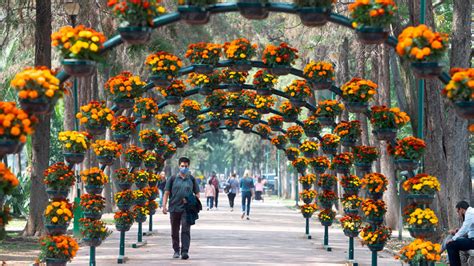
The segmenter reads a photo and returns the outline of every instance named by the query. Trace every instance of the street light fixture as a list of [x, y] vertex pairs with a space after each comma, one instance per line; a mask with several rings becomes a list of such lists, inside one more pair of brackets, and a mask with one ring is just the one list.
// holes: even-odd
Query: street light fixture
[[64, 0], [63, 4], [66, 14], [70, 17], [72, 26], [74, 27], [75, 26], [76, 18], [79, 13], [80, 9], [80, 4], [75, 0]]

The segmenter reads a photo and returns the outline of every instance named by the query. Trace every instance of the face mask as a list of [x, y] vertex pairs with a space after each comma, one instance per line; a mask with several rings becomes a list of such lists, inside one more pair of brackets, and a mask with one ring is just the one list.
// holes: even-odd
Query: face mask
[[185, 167], [180, 167], [179, 169], [180, 173], [184, 174], [185, 175], [189, 173], [189, 168]]

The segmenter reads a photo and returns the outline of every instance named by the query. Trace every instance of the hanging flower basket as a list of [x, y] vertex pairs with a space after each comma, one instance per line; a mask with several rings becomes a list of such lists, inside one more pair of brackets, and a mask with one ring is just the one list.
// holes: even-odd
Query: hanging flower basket
[[114, 156], [108, 155], [104, 155], [100, 156], [97, 156], [97, 161], [98, 159], [99, 163], [107, 166], [113, 165], [115, 158]]
[[142, 162], [141, 160], [130, 160], [129, 162], [129, 166], [135, 168], [139, 168], [141, 166]]
[[278, 76], [288, 75], [292, 69], [291, 66], [287, 65], [273, 65], [267, 69], [268, 72], [273, 75]]
[[166, 74], [154, 74], [156, 75], [151, 75], [149, 78], [153, 83], [155, 86], [163, 88], [166, 88], [171, 85], [171, 81], [167, 78]]
[[289, 123], [296, 121], [298, 118], [298, 116], [296, 115], [283, 115], [283, 121]]
[[49, 235], [61, 235], [66, 234], [69, 223], [64, 225], [47, 224], [46, 222], [45, 226], [46, 232]]
[[382, 224], [384, 220], [383, 216], [381, 217], [367, 217], [367, 223], [373, 224], [374, 225], [378, 225]]
[[335, 119], [334, 117], [324, 116], [320, 116], [317, 118], [321, 125], [326, 127], [330, 127], [334, 125], [335, 121]]
[[302, 186], [304, 190], [308, 190], [312, 188], [310, 187], [313, 185], [306, 183], [302, 183]]
[[124, 143], [128, 141], [130, 137], [128, 134], [112, 133], [112, 136], [113, 140], [119, 143]]
[[443, 66], [444, 65], [438, 62], [414, 62], [410, 64], [413, 69], [413, 72], [416, 77], [422, 79], [434, 79], [438, 77], [442, 72]]
[[125, 232], [129, 231], [132, 225], [133, 224], [116, 224], [115, 226], [117, 231], [121, 232]]
[[334, 170], [338, 173], [343, 174], [348, 174], [350, 171], [350, 166], [348, 165], [337, 165]]
[[321, 221], [321, 225], [324, 226], [328, 226], [328, 227], [332, 225], [333, 223], [333, 221], [331, 220], [329, 221]]
[[431, 204], [434, 199], [434, 194], [430, 195], [431, 194], [409, 194], [405, 196], [407, 197], [406, 198], [417, 204], [422, 204], [426, 205]]
[[394, 159], [395, 166], [398, 170], [403, 171], [413, 171], [417, 169], [419, 165], [419, 162], [415, 160], [405, 159], [396, 159], [395, 161]]
[[316, 156], [317, 154], [316, 152], [312, 151], [306, 151], [304, 152], [303, 152], [305, 157], [310, 158], [312, 158]]
[[304, 107], [306, 104], [306, 100], [302, 99], [299, 99], [291, 98], [290, 101], [292, 105], [298, 108]]
[[453, 103], [457, 114], [461, 117], [467, 119], [474, 119], [474, 102], [472, 101], [457, 101]]
[[147, 220], [147, 216], [143, 215], [138, 215], [135, 219], [136, 222], [138, 223], [142, 223], [146, 221]]
[[103, 186], [95, 185], [86, 185], [85, 188], [87, 193], [91, 194], [95, 194], [97, 195], [101, 194], [104, 187]]
[[101, 135], [105, 134], [106, 130], [106, 126], [104, 125], [92, 125], [86, 124], [85, 127], [86, 130], [90, 135], [95, 136]]
[[367, 245], [369, 249], [370, 250], [374, 252], [378, 252], [383, 250], [384, 248], [385, 243], [381, 244], [369, 244]]
[[46, 265], [49, 266], [66, 266], [68, 262], [68, 259], [51, 258], [45, 258]]
[[322, 7], [301, 7], [297, 9], [299, 16], [303, 25], [310, 27], [318, 26], [322, 26], [326, 24], [329, 18], [331, 13], [331, 9], [330, 8]]
[[[133, 202], [137, 205], [142, 206], [147, 202], [147, 199], [145, 198], [140, 198], [138, 199], [137, 199]], [[140, 187], [140, 189], [142, 188], [144, 187]], [[147, 183], [146, 185], [148, 185]]]
[[381, 129], [375, 129], [372, 131], [376, 138], [381, 141], [381, 140], [390, 141], [396, 138], [397, 133], [397, 129], [395, 128], [383, 128]]
[[98, 212], [86, 212], [88, 211], [84, 212], [84, 217], [90, 219], [97, 220], [101, 219], [102, 215], [102, 213]]
[[152, 29], [149, 27], [119, 27], [118, 30], [121, 37], [124, 41], [130, 44], [143, 44], [149, 41], [151, 34]]
[[324, 154], [333, 155], [337, 154], [337, 148], [329, 147], [322, 146], [322, 150]]
[[232, 61], [230, 66], [228, 67], [231, 71], [240, 72], [247, 72], [251, 70], [252, 69], [252, 65], [250, 61], [244, 60], [236, 60]]
[[253, 1], [255, 2], [247, 1], [238, 1], [236, 4], [242, 16], [248, 19], [260, 20], [265, 19], [267, 18], [269, 13], [266, 7], [266, 4], [261, 1]]
[[314, 172], [318, 174], [322, 174], [325, 173], [325, 172], [327, 168], [325, 167], [320, 166], [317, 166], [313, 167]]
[[144, 165], [147, 170], [154, 170], [152, 169], [156, 168], [156, 163], [152, 162], [145, 162]]
[[352, 147], [356, 145], [356, 139], [354, 139], [342, 137], [341, 140], [341, 144], [346, 147]]
[[363, 172], [370, 172], [372, 169], [372, 163], [356, 162], [355, 161], [354, 165], [358, 171]]
[[17, 152], [18, 148], [21, 144], [20, 141], [8, 139], [9, 138], [0, 138], [0, 156], [2, 156], [6, 154], [11, 154]]
[[200, 87], [199, 88], [199, 93], [202, 95], [207, 96], [212, 95], [213, 91], [213, 88], [209, 86], [202, 86]]
[[142, 189], [146, 187], [147, 185], [148, 187], [148, 182], [146, 181], [142, 182], [135, 182], [136, 187], [140, 189]]
[[273, 94], [272, 89], [273, 88], [258, 88], [257, 90], [257, 94], [263, 96], [271, 96]]
[[181, 100], [181, 97], [179, 96], [174, 96], [168, 95], [170, 96], [166, 96], [165, 99], [169, 105], [176, 105], [180, 104]]
[[49, 100], [45, 97], [38, 97], [40, 98], [32, 99], [28, 98], [24, 99], [20, 99], [20, 105], [23, 110], [29, 113], [40, 114], [45, 114], [49, 112], [51, 108], [51, 104]]
[[323, 201], [325, 202], [320, 202], [319, 206], [321, 206], [321, 208], [326, 209], [331, 209], [333, 204], [333, 202], [331, 201]]
[[67, 198], [67, 197], [69, 193], [69, 188], [52, 188], [48, 186], [46, 186], [46, 192], [50, 200], [59, 200]]
[[354, 113], [363, 113], [368, 110], [368, 103], [366, 102], [348, 102], [344, 101], [344, 105], [349, 112]]
[[[375, 192], [367, 191], [367, 193], [368, 197], [372, 199], [377, 200], [381, 199], [383, 196], [383, 192]], [[383, 217], [382, 218], [383, 220]]]
[[303, 213], [303, 217], [308, 219], [312, 217], [313, 213]]
[[62, 59], [61, 63], [66, 73], [72, 76], [79, 77], [83, 77], [92, 75], [95, 72], [96, 68], [96, 63], [95, 61], [79, 59]]
[[178, 7], [178, 11], [180, 14], [181, 19], [182, 19], [187, 23], [191, 25], [202, 25], [208, 23], [210, 18], [210, 12], [206, 10], [206, 8], [198, 6], [186, 5], [179, 5]]
[[333, 83], [331, 80], [326, 80], [328, 81], [310, 81], [309, 84], [313, 90], [323, 90], [330, 89], [332, 87]]
[[387, 39], [389, 35], [389, 31], [383, 28], [379, 27], [362, 26], [364, 27], [360, 27], [356, 28], [356, 33], [358, 38], [361, 43], [366, 44], [380, 44], [384, 43]]
[[117, 185], [121, 191], [126, 190], [131, 188], [132, 184], [133, 183], [127, 182], [120, 182], [118, 183], [117, 184]]
[[113, 102], [119, 109], [128, 109], [133, 107], [134, 105], [134, 99], [132, 98], [115, 98], [114, 97]]
[[358, 209], [344, 209], [344, 212], [348, 215], [357, 215], [359, 211]]
[[205, 75], [210, 74], [212, 73], [214, 69], [212, 65], [206, 64], [195, 64], [193, 65], [194, 69], [194, 73], [195, 72], [199, 74], [203, 74]]
[[97, 247], [101, 245], [102, 241], [102, 239], [100, 238], [83, 238], [83, 243], [84, 241], [85, 245], [92, 247]]
[[360, 230], [352, 230], [344, 229], [343, 231], [345, 236], [349, 237], [356, 238], [358, 237], [360, 232], [358, 231]]
[[305, 204], [310, 204], [313, 200], [314, 199], [308, 198], [304, 198], [302, 199]]
[[413, 228], [409, 227], [408, 230], [411, 236], [415, 238], [426, 238], [433, 235], [435, 232], [436, 231], [434, 227], [426, 228]]
[[[127, 202], [126, 203], [122, 202], [121, 203], [117, 203], [117, 207], [122, 211], [126, 211], [130, 209], [132, 205], [131, 203]], [[118, 230], [120, 231], [119, 228]], [[126, 231], [128, 231], [127, 229]]]
[[243, 89], [241, 84], [227, 84], [227, 91], [233, 93], [241, 92], [242, 90]]
[[76, 164], [81, 163], [84, 161], [85, 155], [84, 153], [74, 153], [64, 152], [63, 150], [63, 155], [65, 159], [65, 161], [71, 164]]

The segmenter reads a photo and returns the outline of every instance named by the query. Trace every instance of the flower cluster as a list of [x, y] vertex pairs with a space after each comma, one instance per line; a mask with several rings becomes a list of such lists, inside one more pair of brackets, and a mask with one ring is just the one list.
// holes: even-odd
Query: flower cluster
[[372, 80], [367, 80], [360, 78], [355, 77], [341, 87], [342, 97], [345, 101], [350, 102], [367, 102], [373, 99], [373, 97], [377, 92], [378, 85], [371, 81]]
[[82, 218], [79, 220], [80, 226], [80, 231], [83, 238], [90, 239], [99, 239], [104, 240], [113, 233], [112, 232], [112, 231], [107, 229], [106, 225], [103, 221], [99, 220], [92, 219], [86, 218]]
[[149, 210], [147, 206], [143, 206], [135, 205], [133, 208], [133, 215], [136, 220], [139, 220], [141, 216], [142, 217], [145, 217], [149, 215]]
[[427, 174], [421, 173], [423, 174], [418, 174], [414, 177], [410, 178], [403, 182], [403, 189], [409, 193], [415, 194], [428, 195], [433, 195], [436, 191], [440, 191], [440, 186], [441, 186], [437, 178], [433, 176], [431, 176]]
[[316, 116], [321, 117], [334, 117], [340, 115], [344, 109], [344, 105], [337, 100], [322, 100], [324, 101], [319, 101], [315, 114]]
[[132, 190], [128, 189], [129, 190], [120, 191], [115, 193], [114, 197], [114, 201], [118, 204], [131, 204], [134, 199], [134, 194]]
[[137, 146], [133, 145], [130, 145], [125, 152], [125, 158], [127, 162], [140, 162], [143, 160], [143, 156], [145, 151], [141, 148]]
[[141, 130], [139, 133], [140, 142], [152, 143], [156, 143], [161, 136], [156, 130], [152, 129], [143, 129], [145, 130]]
[[218, 44], [201, 42], [197, 43], [188, 45], [188, 49], [186, 52], [185, 57], [189, 59], [193, 64], [204, 64], [215, 65], [218, 61], [222, 52], [222, 45]]
[[196, 118], [200, 111], [201, 111], [201, 107], [200, 103], [194, 100], [188, 99], [184, 99], [180, 106], [179, 110], [178, 111], [182, 113], [187, 118]]
[[278, 115], [273, 115], [275, 116], [271, 116], [268, 120], [268, 123], [270, 127], [281, 127], [283, 124], [283, 119], [282, 117]]
[[154, 213], [158, 207], [158, 203], [154, 200], [149, 200], [145, 205], [145, 207], [147, 207], [150, 213]]
[[350, 152], [344, 152], [334, 156], [333, 161], [332, 159], [331, 169], [335, 169], [339, 167], [349, 167], [352, 165], [354, 158], [353, 154]]
[[317, 184], [319, 187], [326, 188], [332, 188], [337, 182], [337, 178], [335, 175], [327, 174], [320, 174], [318, 179], [317, 180]]
[[227, 69], [226, 69], [222, 71], [222, 81], [223, 83], [232, 84], [244, 84], [246, 81], [247, 76], [248, 78], [248, 72], [239, 72]]
[[160, 114], [156, 115], [156, 119], [158, 120], [158, 124], [160, 128], [173, 128], [177, 126], [179, 121], [177, 115], [172, 112], [167, 112], [169, 113]]
[[258, 124], [256, 128], [256, 130], [261, 136], [265, 137], [269, 136], [271, 132], [271, 128], [268, 126], [264, 124]]
[[134, 221], [133, 216], [129, 211], [119, 211], [114, 214], [114, 220], [115, 224], [125, 225], [129, 225], [133, 224]]
[[0, 102], [0, 137], [11, 139], [18, 140], [23, 143], [25, 143], [27, 139], [27, 135], [31, 134], [35, 131], [33, 127], [37, 120], [34, 116], [30, 116], [24, 111], [20, 109], [16, 108], [15, 103], [11, 102]]
[[107, 183], [108, 183], [108, 178], [106, 174], [100, 169], [98, 167], [94, 167], [89, 169], [84, 170], [80, 173], [81, 175], [81, 180], [87, 185], [96, 185], [101, 186]]
[[115, 99], [132, 99], [139, 96], [143, 93], [143, 88], [146, 84], [146, 82], [142, 81], [139, 76], [133, 76], [131, 72], [124, 71], [116, 76], [112, 77], [105, 83], [104, 87], [107, 93], [108, 93]]
[[[134, 174], [134, 182], [137, 183], [148, 183], [148, 180], [150, 175], [147, 171], [142, 169], [143, 170], [136, 171]], [[136, 193], [135, 191], [134, 193]]]
[[368, 217], [383, 217], [386, 212], [387, 208], [385, 202], [381, 200], [380, 200], [367, 199], [362, 202], [361, 209], [364, 214]]
[[321, 129], [321, 125], [315, 116], [310, 116], [305, 120], [303, 122], [303, 128], [306, 133], [307, 134], [316, 133], [320, 131]]
[[428, 208], [423, 209], [419, 208], [416, 208], [409, 216], [407, 220], [405, 221], [411, 226], [409, 227], [420, 228], [432, 228], [432, 227], [437, 225], [439, 221], [436, 215], [432, 209]]
[[400, 128], [410, 121], [410, 117], [404, 112], [401, 112], [398, 107], [390, 108], [385, 107], [387, 106], [373, 106], [371, 109], [371, 116], [370, 120], [374, 128], [378, 129], [382, 129], [393, 128], [398, 129]]
[[156, 0], [138, 1], [134, 0], [128, 1], [108, 0], [107, 6], [112, 9], [113, 15], [117, 17], [124, 25], [133, 26], [153, 26], [153, 19], [157, 16], [166, 12], [165, 8], [160, 5], [161, 0]]
[[287, 134], [286, 132], [287, 137], [291, 139], [292, 138], [300, 139], [302, 136], [304, 131], [303, 130], [300, 126], [296, 125], [294, 125], [287, 128]]
[[255, 121], [259, 121], [261, 118], [261, 114], [257, 111], [254, 109], [248, 109], [244, 111], [244, 116], [250, 120]]
[[[150, 195], [150, 191], [148, 190], [142, 189], [144, 190], [134, 190], [133, 193], [134, 200], [137, 202], [146, 202], [148, 199]], [[148, 183], [148, 180], [147, 181]]]
[[276, 136], [271, 139], [271, 143], [274, 145], [284, 145], [288, 143], [288, 138], [284, 135], [278, 135]]
[[425, 61], [427, 62], [440, 60], [448, 46], [449, 46], [447, 34], [434, 32], [427, 26], [422, 24], [415, 27], [411, 26], [407, 27], [403, 31], [398, 37], [398, 43], [396, 47], [396, 50], [399, 55], [411, 61]]
[[356, 0], [355, 2], [349, 5], [349, 10], [353, 19], [353, 26], [356, 28], [360, 26], [361, 27], [367, 26], [372, 27], [380, 27], [382, 28], [388, 26], [394, 18], [394, 13], [396, 12], [397, 8], [395, 1], [391, 0]]
[[239, 127], [245, 130], [251, 130], [253, 127], [255, 125], [248, 120], [241, 120], [239, 123]]
[[401, 249], [399, 253], [400, 255], [400, 259], [407, 263], [414, 264], [421, 264], [427, 262], [435, 262], [441, 259], [440, 252], [441, 254], [441, 245], [437, 243], [433, 243], [430, 241], [426, 241], [422, 239], [416, 239], [406, 246]]
[[363, 202], [362, 198], [356, 195], [345, 195], [342, 200], [342, 204], [344, 209], [355, 210], [353, 209], [357, 209], [361, 206], [362, 200]]
[[325, 156], [316, 156], [318, 157], [311, 158], [309, 164], [313, 167], [324, 168], [328, 168], [330, 165], [330, 160]]
[[140, 98], [142, 97], [135, 99], [135, 104], [133, 110], [136, 116], [140, 117], [142, 119], [146, 119], [158, 113], [158, 106], [155, 101], [151, 98]]
[[40, 260], [44, 260], [46, 258], [53, 258], [65, 260], [70, 260], [75, 257], [78, 250], [79, 246], [75, 239], [69, 236], [65, 235], [60, 235], [56, 236], [46, 235], [40, 239]]
[[425, 142], [421, 139], [416, 138], [412, 136], [409, 136], [397, 141], [396, 147], [392, 148], [389, 144], [388, 151], [397, 159], [420, 160], [423, 155], [425, 151], [426, 146]]
[[230, 42], [226, 42], [223, 47], [227, 58], [233, 60], [248, 60], [252, 58], [255, 54], [256, 53], [257, 45], [255, 44], [251, 44], [249, 40], [245, 38], [240, 38]]
[[339, 220], [344, 230], [351, 231], [358, 231], [360, 227], [362, 224], [362, 219], [360, 216], [356, 215], [346, 215]]
[[59, 79], [55, 77], [55, 73], [46, 67], [37, 67], [33, 68], [29, 67], [16, 74], [11, 82], [11, 86], [18, 91], [18, 97], [22, 100], [29, 99], [33, 100], [39, 98], [46, 98], [53, 102], [62, 96], [66, 92], [60, 85]]
[[105, 198], [100, 195], [90, 194], [82, 194], [81, 197], [80, 205], [82, 208], [84, 212], [99, 213], [103, 212], [102, 211], [105, 207]]
[[320, 146], [318, 142], [306, 140], [304, 141], [303, 141], [299, 148], [302, 152], [317, 152]]
[[294, 116], [298, 116], [301, 111], [301, 109], [294, 106], [288, 101], [286, 101], [282, 103], [280, 107], [280, 111], [282, 112], [284, 116], [290, 116], [288, 117]]
[[73, 217], [72, 209], [72, 205], [68, 202], [64, 200], [56, 200], [49, 203], [44, 212], [44, 215], [45, 223], [49, 224], [60, 225], [68, 225], [71, 220]]
[[306, 80], [293, 80], [291, 84], [285, 87], [283, 90], [289, 97], [297, 99], [305, 99], [311, 96], [312, 94], [310, 87], [307, 84]]
[[296, 168], [297, 169], [303, 169], [309, 164], [309, 160], [305, 157], [298, 157], [297, 159], [292, 161], [292, 166]]
[[317, 209], [317, 205], [313, 203], [311, 204], [305, 204], [300, 206], [301, 213], [304, 215], [306, 214], [309, 215], [313, 214]]
[[92, 147], [94, 151], [97, 156], [111, 156], [116, 158], [120, 156], [122, 149], [122, 145], [116, 142], [108, 140], [96, 140], [92, 145]]
[[362, 132], [360, 121], [356, 120], [352, 120], [354, 121], [340, 121], [334, 129], [334, 133], [338, 135], [341, 139], [354, 141], [358, 139], [360, 136]]
[[474, 98], [474, 68], [463, 69], [459, 68], [452, 68], [450, 71], [451, 79], [447, 85], [442, 89], [442, 94], [452, 101], [472, 101]]
[[253, 85], [257, 88], [264, 89], [273, 88], [274, 86], [278, 81], [278, 77], [271, 74], [264, 70], [259, 70], [254, 74], [253, 79]]
[[162, 51], [152, 54], [148, 55], [145, 61], [145, 65], [149, 72], [154, 75], [158, 75], [169, 80], [171, 80], [177, 76], [179, 71], [183, 65], [183, 64], [180, 58], [172, 54]]
[[318, 195], [318, 201], [321, 203], [334, 203], [338, 198], [335, 192], [331, 190], [323, 190], [323, 192]]
[[288, 44], [283, 42], [279, 46], [271, 45], [271, 44], [266, 46], [262, 56], [262, 60], [264, 64], [271, 66], [280, 65], [289, 65], [293, 64], [296, 59], [299, 58], [297, 54], [298, 50], [289, 46]]
[[205, 101], [205, 105], [210, 108], [214, 107], [221, 108], [219, 107], [224, 107], [227, 103], [228, 102], [227, 95], [224, 91], [220, 90], [214, 90], [212, 94], [206, 97]]
[[62, 27], [58, 32], [54, 32], [51, 36], [52, 46], [58, 49], [64, 59], [74, 58], [75, 59], [97, 60], [100, 58], [98, 52], [102, 48], [106, 38], [102, 33], [98, 32], [91, 28], [88, 28], [83, 25], [79, 25], [75, 27], [67, 26]]
[[304, 67], [303, 74], [306, 78], [312, 81], [318, 82], [329, 81], [334, 81], [335, 79], [335, 72], [333, 64], [323, 61], [312, 61], [309, 63]]
[[76, 118], [79, 119], [80, 123], [89, 126], [109, 126], [114, 118], [114, 112], [105, 106], [105, 102], [92, 101], [88, 104], [80, 107], [80, 112], [76, 114]]
[[165, 97], [170, 96], [181, 96], [185, 93], [186, 87], [186, 86], [183, 81], [179, 80], [173, 80], [170, 85], [166, 88], [160, 88], [160, 90], [161, 94]]
[[377, 159], [379, 153], [376, 147], [368, 146], [356, 146], [352, 147], [352, 152], [355, 156], [355, 159], [354, 157], [356, 163], [371, 163]]
[[318, 215], [318, 219], [322, 222], [332, 222], [334, 219], [336, 215], [336, 212], [331, 209], [324, 209], [320, 211]]
[[222, 76], [220, 71], [215, 69], [212, 73], [208, 74], [199, 74], [194, 72], [189, 74], [187, 82], [192, 85], [194, 86], [209, 87], [213, 89], [217, 87], [221, 81], [222, 80]]
[[388, 181], [386, 177], [382, 174], [378, 173], [369, 173], [364, 176], [361, 181], [362, 187], [370, 192], [375, 193], [382, 193], [386, 190], [388, 185]]
[[316, 190], [310, 189], [308, 190], [302, 190], [304, 191], [299, 193], [300, 197], [300, 198], [313, 200], [314, 199], [316, 198], [317, 194]]
[[255, 96], [254, 102], [253, 102], [256, 108], [260, 110], [268, 110], [272, 108], [275, 104], [275, 98], [272, 96], [264, 96], [259, 95]]
[[127, 135], [132, 133], [135, 129], [136, 128], [136, 124], [132, 121], [132, 119], [126, 116], [118, 116], [112, 121], [111, 128], [112, 131], [117, 134], [123, 134]]
[[341, 175], [339, 182], [343, 188], [356, 189], [360, 188], [361, 186], [361, 181], [359, 177], [355, 175], [343, 175], [342, 177]]
[[326, 134], [321, 138], [323, 139], [322, 144], [323, 147], [332, 148], [337, 148], [337, 145], [338, 147], [340, 141], [340, 137], [336, 135], [332, 134]]
[[317, 179], [316, 176], [317, 175], [312, 174], [308, 174], [303, 176], [302, 176], [298, 179], [300, 183], [308, 185], [311, 185], [315, 183]]
[[289, 147], [285, 149], [285, 153], [288, 159], [289, 158], [290, 160], [295, 159], [300, 155], [300, 150], [297, 148], [293, 147]]
[[132, 183], [133, 181], [133, 176], [129, 171], [127, 168], [119, 168], [114, 171], [114, 173], [113, 177], [120, 183]]
[[83, 153], [87, 150], [89, 149], [91, 143], [90, 142], [91, 137], [87, 132], [69, 131], [63, 131], [58, 134], [58, 140], [61, 144], [62, 145], [64, 150], [73, 153]]
[[[57, 162], [46, 169], [43, 174], [44, 176], [43, 182], [49, 187], [56, 188], [68, 188], [72, 186], [75, 182], [75, 178], [74, 171], [67, 166], [64, 162]], [[3, 179], [9, 180], [5, 178], [5, 174], [4, 172]], [[18, 182], [14, 176], [12, 175], [14, 179]]]
[[391, 228], [384, 226], [379, 226], [374, 228], [372, 225], [367, 225], [361, 232], [360, 236], [365, 244], [383, 244], [388, 240], [390, 239], [392, 231]]

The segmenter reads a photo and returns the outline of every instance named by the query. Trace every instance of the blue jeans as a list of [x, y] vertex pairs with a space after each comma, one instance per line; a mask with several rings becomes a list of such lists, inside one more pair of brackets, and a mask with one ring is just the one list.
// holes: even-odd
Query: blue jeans
[[468, 239], [470, 238], [458, 238], [457, 240], [450, 242], [447, 246], [448, 255], [450, 264], [452, 266], [461, 266], [460, 253], [460, 251], [466, 251], [472, 249], [474, 249], [474, 238]]
[[207, 197], [207, 207], [212, 209], [213, 208], [214, 198], [215, 197]]
[[251, 195], [252, 197], [251, 191], [244, 191], [246, 192], [242, 192], [242, 212], [245, 213], [246, 211], [247, 216], [249, 216], [251, 200]]

